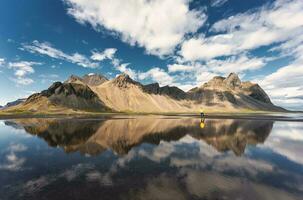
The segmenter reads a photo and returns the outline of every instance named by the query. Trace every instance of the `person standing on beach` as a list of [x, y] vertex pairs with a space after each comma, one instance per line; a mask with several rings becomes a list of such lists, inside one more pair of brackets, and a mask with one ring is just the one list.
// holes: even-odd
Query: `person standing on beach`
[[201, 107], [200, 110], [201, 119], [202, 118], [205, 116], [204, 111]]

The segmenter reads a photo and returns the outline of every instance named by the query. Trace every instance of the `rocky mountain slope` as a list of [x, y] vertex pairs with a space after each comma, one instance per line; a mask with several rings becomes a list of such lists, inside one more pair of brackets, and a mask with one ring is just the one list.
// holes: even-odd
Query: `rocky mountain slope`
[[77, 83], [68, 83], [54, 82], [48, 89], [43, 91], [39, 93], [34, 94], [28, 97], [25, 102], [17, 105], [6, 110], [12, 111], [16, 110], [19, 111], [42, 112], [64, 112], [68, 111], [70, 112], [80, 110], [101, 112], [110, 110], [98, 97], [90, 88], [88, 85]]
[[261, 87], [257, 84], [252, 83], [248, 81], [243, 83], [235, 73], [231, 73], [227, 78], [217, 76], [212, 79], [206, 83], [199, 87], [191, 89], [188, 93], [188, 98], [202, 103], [208, 105], [214, 105], [222, 103], [229, 107], [240, 108], [245, 108], [255, 110], [278, 110], [280, 109], [273, 105], [269, 97]]
[[122, 74], [114, 79], [95, 87], [91, 87], [92, 89], [107, 106], [114, 110], [119, 111], [142, 112], [191, 112], [190, 101], [186, 100], [178, 100], [168, 95], [154, 93], [146, 91], [145, 86], [133, 80], [126, 74]]
[[207, 112], [215, 111], [238, 112], [250, 110], [275, 111], [285, 111], [284, 109], [276, 106], [272, 103], [269, 97], [259, 85], [249, 82], [242, 82], [235, 73], [231, 73], [228, 77], [215, 77], [206, 83], [187, 92], [176, 87], [166, 86], [162, 87], [157, 83], [144, 85], [132, 79], [126, 74], [122, 74], [111, 80], [101, 75], [93, 74], [82, 76], [84, 77], [72, 76], [64, 83], [58, 82], [54, 83], [51, 87], [46, 90], [31, 96], [23, 103], [7, 109], [11, 111], [17, 110], [20, 111], [43, 112], [65, 112], [90, 111], [101, 112], [105, 111], [128, 112], [186, 112], [197, 112], [201, 107]]

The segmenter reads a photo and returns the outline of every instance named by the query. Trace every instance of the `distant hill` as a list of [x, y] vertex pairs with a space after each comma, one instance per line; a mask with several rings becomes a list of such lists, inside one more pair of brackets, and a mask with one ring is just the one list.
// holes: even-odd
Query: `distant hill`
[[26, 98], [21, 98], [19, 99], [18, 99], [14, 101], [9, 102], [4, 106], [0, 106], [0, 110], [2, 107], [3, 109], [15, 106], [20, 104], [26, 101]]
[[122, 74], [109, 81], [105, 76], [97, 74], [92, 74], [79, 77], [73, 75], [63, 83], [57, 82], [52, 85], [46, 90], [32, 95], [24, 102], [15, 106], [5, 109], [9, 111], [26, 111], [35, 112], [65, 113], [82, 111], [97, 112], [111, 111], [122, 112], [145, 112], [158, 113], [173, 112], [177, 113], [186, 112], [197, 112], [201, 107], [207, 112], [216, 111], [225, 112], [259, 111], [285, 111], [285, 109], [274, 105], [264, 90], [257, 84], [249, 82], [242, 82], [236, 73], [231, 73], [227, 78], [223, 77], [217, 76], [200, 86], [185, 92], [177, 87], [171, 86], [160, 87], [158, 83], [144, 85], [132, 79], [126, 74]]

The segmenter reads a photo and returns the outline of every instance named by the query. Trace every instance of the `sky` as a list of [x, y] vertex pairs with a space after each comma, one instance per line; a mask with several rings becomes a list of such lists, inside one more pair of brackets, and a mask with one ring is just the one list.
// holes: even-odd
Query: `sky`
[[237, 72], [242, 80], [256, 82], [267, 92], [274, 103], [289, 109], [298, 110], [303, 110], [303, 0], [140, 0], [0, 0], [0, 105], [24, 97], [47, 88], [55, 81], [64, 81], [72, 74], [80, 76], [91, 73], [100, 73], [112, 79], [124, 71], [134, 79], [144, 84], [158, 82], [162, 86], [166, 85], [177, 86], [186, 91], [192, 88], [203, 84], [214, 76], [226, 76], [232, 72]]

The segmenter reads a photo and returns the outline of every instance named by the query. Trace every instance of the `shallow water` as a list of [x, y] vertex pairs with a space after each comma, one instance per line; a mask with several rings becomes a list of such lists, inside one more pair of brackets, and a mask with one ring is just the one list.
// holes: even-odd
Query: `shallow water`
[[265, 199], [303, 199], [303, 122], [295, 122], [262, 120], [206, 119], [203, 123], [199, 118], [181, 117], [140, 116], [131, 118], [95, 119], [27, 119], [5, 120], [0, 121], [0, 199], [6, 200], [21, 199], [65, 199], [176, 199], [244, 199], [248, 200]]

